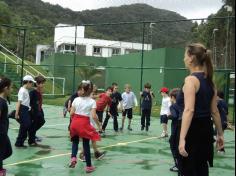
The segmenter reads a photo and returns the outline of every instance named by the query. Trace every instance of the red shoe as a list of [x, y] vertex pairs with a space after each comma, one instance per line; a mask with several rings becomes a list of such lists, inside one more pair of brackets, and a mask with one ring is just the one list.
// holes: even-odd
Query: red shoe
[[7, 170], [4, 169], [0, 170], [0, 176], [6, 176], [6, 171]]
[[76, 157], [72, 157], [71, 159], [71, 163], [69, 167], [71, 168], [75, 168], [75, 167], [77, 163], [77, 158]]
[[85, 167], [85, 169], [86, 173], [90, 173], [94, 172], [96, 168], [93, 166], [89, 167]]

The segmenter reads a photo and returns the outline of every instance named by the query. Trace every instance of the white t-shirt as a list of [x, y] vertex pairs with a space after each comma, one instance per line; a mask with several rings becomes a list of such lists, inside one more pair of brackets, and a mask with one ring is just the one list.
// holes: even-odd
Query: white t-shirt
[[75, 108], [75, 114], [81, 115], [85, 116], [90, 117], [91, 111], [92, 109], [96, 109], [96, 101], [93, 99], [89, 97], [77, 97], [79, 98], [75, 98], [72, 104], [73, 105], [71, 106]]
[[161, 110], [160, 115], [169, 115], [170, 113], [171, 100], [170, 97], [163, 97], [162, 102]]
[[21, 101], [21, 104], [30, 108], [30, 98], [28, 89], [27, 89], [23, 87], [21, 87], [18, 93], [18, 101]]
[[128, 92], [124, 92], [122, 95], [122, 104], [124, 109], [128, 109], [133, 108], [136, 104], [137, 106], [137, 99], [134, 93], [132, 92], [126, 93]]

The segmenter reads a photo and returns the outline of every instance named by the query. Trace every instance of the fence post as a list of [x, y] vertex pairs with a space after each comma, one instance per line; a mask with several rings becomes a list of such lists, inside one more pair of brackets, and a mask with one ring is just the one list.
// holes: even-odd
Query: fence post
[[21, 71], [21, 86], [23, 82], [23, 75], [24, 67], [25, 53], [26, 38], [26, 28], [24, 28], [23, 31], [23, 36], [24, 34], [23, 41], [23, 46], [22, 59], [21, 68], [22, 66]]
[[55, 78], [53, 76], [53, 92], [52, 92], [54, 96], [55, 94]]
[[75, 35], [74, 50], [75, 50], [74, 53], [73, 68], [73, 90], [72, 95], [74, 91], [75, 93], [75, 78], [76, 66], [76, 62], [77, 48], [77, 24], [75, 27]]
[[65, 77], [63, 80], [63, 95], [65, 95]]
[[6, 54], [5, 56], [4, 59], [5, 57], [4, 69], [4, 73], [6, 73], [6, 61], [7, 63], [6, 58]]
[[[142, 47], [141, 62], [141, 71], [140, 86], [140, 93], [142, 91], [143, 87], [143, 69], [144, 55], [144, 51], [145, 37], [145, 30], [146, 24], [144, 21], [143, 26], [142, 41]], [[140, 99], [140, 104], [139, 102], [140, 110], [140, 116], [141, 114], [141, 96]]]

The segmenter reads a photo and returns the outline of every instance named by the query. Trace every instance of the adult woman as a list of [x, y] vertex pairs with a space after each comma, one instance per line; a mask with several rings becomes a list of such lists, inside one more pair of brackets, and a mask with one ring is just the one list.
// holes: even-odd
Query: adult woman
[[179, 105], [182, 112], [182, 118], [181, 129], [179, 139], [179, 153], [180, 155], [179, 160], [180, 176], [209, 176], [209, 169], [208, 164], [213, 167], [213, 157], [214, 149], [213, 145], [214, 141], [213, 134], [213, 127], [212, 116], [217, 129], [218, 134], [217, 139], [217, 147], [220, 148], [224, 147], [224, 138], [220, 120], [220, 116], [217, 107], [217, 93], [213, 81], [213, 68], [211, 60], [211, 53], [201, 44], [190, 44], [186, 49], [184, 61], [191, 74], [185, 78], [185, 82], [182, 90], [177, 98], [177, 104]]

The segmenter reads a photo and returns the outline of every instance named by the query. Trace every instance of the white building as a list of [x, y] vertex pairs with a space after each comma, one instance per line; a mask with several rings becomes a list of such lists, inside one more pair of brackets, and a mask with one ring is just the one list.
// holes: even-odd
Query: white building
[[[77, 28], [76, 49], [75, 46], [75, 28], [73, 25], [72, 27], [65, 24], [59, 24], [55, 27], [54, 40], [54, 48], [55, 52], [60, 53], [67, 53], [76, 52], [81, 55], [89, 56], [102, 57], [107, 57], [105, 58], [111, 57], [115, 55], [122, 55], [131, 53], [141, 51], [143, 46], [142, 43], [135, 43], [119, 41], [102, 40], [98, 39], [93, 39], [85, 38], [85, 27], [83, 26], [77, 26]], [[42, 54], [45, 55], [44, 52], [46, 50], [50, 47], [48, 46], [43, 47], [42, 45], [38, 45], [36, 50], [36, 64], [40, 64], [40, 63], [42, 59]], [[152, 45], [150, 44], [144, 44], [144, 50], [152, 50]]]

